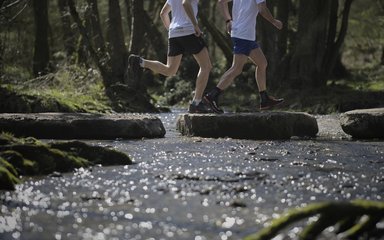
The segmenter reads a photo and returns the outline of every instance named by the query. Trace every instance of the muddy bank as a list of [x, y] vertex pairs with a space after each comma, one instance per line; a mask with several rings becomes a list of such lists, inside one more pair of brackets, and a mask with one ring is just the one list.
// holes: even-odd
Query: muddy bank
[[[109, 146], [128, 154], [136, 164], [132, 165], [101, 168], [81, 169], [58, 178], [50, 177], [35, 179], [28, 179], [13, 192], [0, 192], [0, 199], [2, 206], [0, 221], [0, 238], [5, 239], [239, 239], [261, 229], [266, 222], [290, 208], [316, 202], [332, 200], [338, 201], [360, 199], [383, 201], [384, 191], [384, 141], [354, 141], [342, 131], [337, 115], [317, 116], [319, 128], [318, 138], [307, 140], [298, 138], [282, 141], [269, 141], [237, 140], [226, 138], [218, 139], [180, 136], [175, 127], [177, 113], [159, 115], [167, 131], [165, 138], [159, 139], [113, 141], [89, 141], [88, 143], [99, 146]], [[295, 239], [300, 227], [287, 232], [287, 239]], [[329, 232], [324, 234], [322, 239], [336, 239], [334, 234]]]

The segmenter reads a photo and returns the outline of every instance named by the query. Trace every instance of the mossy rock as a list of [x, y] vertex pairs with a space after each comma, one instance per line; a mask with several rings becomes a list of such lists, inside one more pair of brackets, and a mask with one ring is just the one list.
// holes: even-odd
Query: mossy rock
[[97, 164], [106, 165], [123, 165], [132, 164], [131, 159], [125, 154], [112, 149], [105, 148], [98, 146], [92, 146], [82, 142], [77, 141], [67, 142], [61, 142], [46, 144], [34, 138], [16, 138], [9, 134], [0, 134], [0, 140], [2, 144], [0, 144], [0, 190], [14, 190], [14, 185], [21, 182], [18, 178], [21, 175], [31, 176], [38, 175], [45, 175], [54, 172], [69, 172], [76, 168], [87, 167]]
[[58, 149], [62, 151], [68, 152], [80, 157], [87, 159], [94, 164], [99, 164], [107, 166], [110, 165], [121, 165], [132, 164], [131, 159], [125, 154], [112, 149], [110, 149], [98, 146], [91, 146], [83, 142], [77, 141], [73, 141], [69, 142], [62, 142], [52, 143], [50, 146], [53, 148]]
[[24, 156], [18, 152], [13, 150], [10, 150], [6, 151], [0, 152], [0, 157], [4, 158], [7, 162], [14, 166], [17, 171], [20, 175], [33, 175], [38, 174], [38, 167], [37, 163], [28, 159], [24, 158]]
[[44, 112], [76, 112], [80, 110], [75, 108], [74, 108], [51, 97], [47, 97], [31, 95], [20, 93], [8, 86], [0, 86], [0, 112], [5, 113], [13, 112], [14, 113], [21, 113]]
[[73, 170], [74, 168], [85, 167], [90, 165], [88, 161], [80, 157], [75, 156], [69, 153], [66, 153], [57, 149], [50, 149], [49, 146], [40, 145], [18, 144], [7, 146], [0, 146], [0, 151], [7, 151], [11, 150], [20, 153], [24, 158], [29, 159], [37, 164], [38, 172], [40, 174], [47, 174], [51, 173], [55, 171], [63, 172], [67, 172]]
[[12, 165], [2, 158], [0, 158], [0, 189], [7, 190], [14, 190], [15, 188], [15, 184], [21, 183], [17, 176], [18, 174], [14, 167]]

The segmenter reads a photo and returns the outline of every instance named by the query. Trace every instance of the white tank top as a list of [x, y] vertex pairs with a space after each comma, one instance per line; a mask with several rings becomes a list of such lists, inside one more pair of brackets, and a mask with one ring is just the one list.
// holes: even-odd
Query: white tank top
[[256, 20], [259, 10], [257, 4], [266, 1], [264, 0], [233, 0], [232, 16], [233, 18], [231, 36], [237, 38], [253, 41], [256, 39]]
[[[172, 14], [171, 23], [169, 29], [169, 38], [179, 37], [184, 36], [190, 35], [195, 33], [194, 27], [191, 21], [186, 13], [182, 4], [182, 0], [167, 0], [167, 4], [171, 6], [171, 16]], [[196, 19], [198, 11], [198, 1], [200, 0], [192, 0], [191, 3], [193, 10], [195, 18]]]

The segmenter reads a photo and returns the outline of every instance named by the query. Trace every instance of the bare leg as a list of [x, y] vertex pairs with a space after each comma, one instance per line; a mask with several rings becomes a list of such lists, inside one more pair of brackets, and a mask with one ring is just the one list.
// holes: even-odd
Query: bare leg
[[224, 90], [231, 85], [235, 78], [242, 73], [243, 67], [247, 60], [248, 59], [246, 55], [239, 54], [235, 54], [233, 58], [233, 62], [231, 68], [230, 68], [224, 73], [219, 82], [217, 86], [219, 89]]
[[159, 73], [165, 76], [172, 76], [176, 74], [180, 65], [180, 64], [182, 57], [182, 53], [181, 55], [173, 56], [168, 56], [166, 65], [158, 61], [149, 60], [143, 59], [143, 67], [151, 70], [156, 73]]
[[250, 54], [249, 57], [251, 60], [256, 66], [255, 76], [257, 85], [258, 85], [259, 92], [265, 91], [266, 89], [266, 76], [267, 62], [266, 58], [264, 54], [260, 48], [255, 48], [257, 49], [253, 49]]
[[194, 101], [201, 101], [202, 99], [203, 94], [207, 84], [210, 72], [212, 68], [212, 66], [208, 52], [207, 48], [203, 48], [198, 54], [193, 55], [200, 67], [199, 73], [198, 73], [196, 81], [196, 86], [195, 90]]

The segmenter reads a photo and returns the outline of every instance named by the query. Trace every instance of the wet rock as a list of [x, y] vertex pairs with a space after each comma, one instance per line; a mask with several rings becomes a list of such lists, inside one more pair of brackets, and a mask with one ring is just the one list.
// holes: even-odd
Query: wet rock
[[59, 173], [72, 171], [77, 168], [89, 167], [97, 164], [110, 165], [125, 165], [132, 164], [131, 159], [125, 154], [112, 149], [105, 148], [97, 146], [92, 146], [78, 141], [68, 142], [61, 142], [46, 144], [35, 139], [31, 138], [16, 138], [8, 134], [0, 134], [0, 190], [14, 190], [14, 185], [20, 182], [19, 175], [30, 176], [46, 174], [57, 178]]
[[354, 138], [361, 139], [368, 139], [377, 138], [384, 139], [384, 108], [376, 108], [374, 109], [367, 109], [355, 110], [351, 111], [341, 114], [340, 119], [340, 123], [342, 128], [344, 132], [350, 135]]
[[0, 131], [10, 132], [17, 136], [31, 136], [39, 138], [60, 139], [110, 139], [123, 138], [127, 139], [138, 138], [156, 138], [165, 136], [165, 130], [161, 121], [156, 116], [133, 114], [110, 114], [106, 115], [100, 114], [76, 113], [48, 113], [26, 114], [18, 114], [0, 114]]
[[243, 113], [215, 115], [213, 114], [185, 114], [179, 115], [177, 122], [177, 129], [184, 135], [190, 136], [213, 137], [227, 137], [243, 139], [288, 139], [294, 136], [298, 136], [302, 137], [306, 136], [311, 137], [315, 137], [318, 132], [318, 127], [316, 119], [312, 116], [306, 113], [282, 112], [262, 112], [258, 113]]
[[7, 161], [0, 157], [0, 190], [14, 190], [15, 188], [15, 184], [20, 183], [20, 181], [17, 176], [18, 176], [18, 174], [14, 167], [9, 163]]

